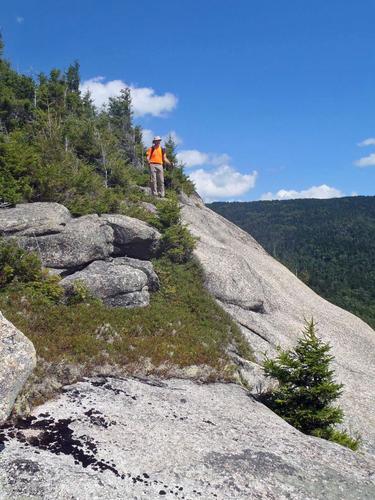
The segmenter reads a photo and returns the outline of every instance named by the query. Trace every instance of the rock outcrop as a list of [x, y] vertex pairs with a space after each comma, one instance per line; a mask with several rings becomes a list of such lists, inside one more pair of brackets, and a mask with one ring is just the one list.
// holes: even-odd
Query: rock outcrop
[[173, 379], [169, 381], [95, 378], [68, 387], [62, 395], [36, 409], [32, 417], [2, 431], [0, 437], [3, 449], [0, 453], [0, 498], [5, 500], [38, 499], [73, 499], [88, 500], [94, 498], [150, 500], [158, 498], [201, 499], [288, 499], [295, 500], [318, 499], [373, 499], [375, 495], [375, 459], [365, 454], [358, 454], [329, 442], [303, 435], [262, 405], [254, 401], [238, 386], [227, 384], [198, 385], [193, 382]]
[[152, 263], [148, 261], [133, 258], [125, 257], [119, 257], [113, 260], [119, 265], [125, 265], [141, 271], [147, 276], [148, 283], [148, 289], [151, 291], [155, 291], [159, 290], [160, 284], [159, 279], [157, 275], [154, 270]]
[[77, 280], [82, 282], [94, 296], [99, 298], [107, 305], [114, 307], [143, 307], [149, 305], [149, 289], [158, 290], [158, 279], [154, 271], [151, 263], [129, 258], [120, 258], [112, 259], [108, 261], [95, 261], [82, 270], [68, 276], [61, 281], [61, 285], [69, 292], [72, 288]]
[[35, 350], [31, 342], [11, 323], [0, 313], [0, 424], [4, 422], [10, 414], [17, 396], [34, 368], [36, 363], [36, 357]]
[[147, 260], [156, 255], [159, 249], [161, 236], [157, 230], [144, 222], [134, 218], [118, 214], [105, 214], [100, 216], [93, 214], [76, 218], [72, 218], [67, 208], [57, 203], [29, 203], [10, 208], [0, 209], [0, 235], [7, 237], [14, 237], [23, 248], [38, 253], [45, 267], [56, 269], [61, 269], [63, 273], [73, 272], [96, 260], [104, 260], [110, 257], [124, 256]]
[[18, 240], [19, 244], [24, 248], [28, 250], [38, 252], [45, 267], [69, 269], [69, 268], [76, 269], [96, 260], [104, 259], [110, 256], [113, 252], [113, 231], [105, 222], [100, 219], [98, 215], [93, 214], [74, 219], [67, 223], [63, 231], [57, 234], [43, 235], [37, 238], [21, 236]]
[[114, 235], [114, 255], [134, 257], [141, 259], [149, 259], [157, 253], [159, 247], [161, 235], [158, 231], [144, 222], [134, 218], [117, 214], [104, 214], [100, 218], [112, 227]]
[[15, 238], [19, 245], [27, 250], [36, 252], [40, 257], [43, 264], [53, 274], [58, 274], [65, 278], [62, 283], [67, 288], [78, 279], [84, 282], [94, 296], [102, 299], [107, 305], [126, 307], [142, 307], [149, 304], [149, 292], [158, 290], [159, 282], [151, 263], [145, 260], [157, 255], [160, 246], [161, 234], [154, 228], [140, 220], [119, 214], [105, 214], [101, 216], [94, 214], [73, 218], [65, 207], [57, 203], [31, 203], [18, 205], [13, 208], [0, 209], [0, 235]]
[[[360, 432], [366, 448], [375, 452], [375, 332], [360, 319], [321, 298], [272, 257], [248, 234], [194, 199], [183, 205], [183, 219], [193, 234], [199, 238], [196, 254], [204, 270], [207, 288], [238, 324], [252, 347], [258, 360], [262, 359], [264, 351], [273, 356], [277, 345], [288, 348], [294, 345], [304, 326], [304, 319], [313, 317], [317, 323], [319, 335], [331, 344], [337, 379], [345, 385], [341, 403], [346, 415], [346, 427], [352, 432]], [[243, 363], [243, 375], [247, 378], [246, 363]], [[249, 383], [253, 383], [253, 376], [250, 372]], [[250, 369], [255, 368], [248, 364]]]
[[22, 235], [37, 236], [45, 234], [51, 234], [61, 232], [66, 224], [71, 220], [71, 216], [69, 210], [61, 204], [55, 203], [36, 202], [32, 203], [20, 204], [12, 208], [0, 209], [0, 235], [8, 236], [13, 234]]

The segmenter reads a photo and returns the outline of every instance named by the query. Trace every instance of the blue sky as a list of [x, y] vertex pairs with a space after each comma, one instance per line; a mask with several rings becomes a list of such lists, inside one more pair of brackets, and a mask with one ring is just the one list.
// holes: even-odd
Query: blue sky
[[99, 102], [116, 93], [124, 82], [132, 87], [137, 121], [146, 129], [145, 140], [153, 133], [164, 135], [173, 130], [180, 140], [180, 156], [190, 166], [187, 170], [206, 199], [251, 200], [264, 198], [323, 197], [357, 194], [375, 195], [375, 55], [375, 0], [261, 0], [188, 0], [130, 1], [126, 0], [88, 1], [2, 0], [0, 23], [6, 46], [6, 55], [19, 70], [36, 74], [54, 67], [65, 68], [76, 59], [80, 62], [82, 80]]

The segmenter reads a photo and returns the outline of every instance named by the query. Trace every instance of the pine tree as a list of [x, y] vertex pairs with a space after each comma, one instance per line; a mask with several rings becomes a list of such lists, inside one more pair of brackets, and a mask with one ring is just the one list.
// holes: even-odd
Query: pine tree
[[264, 368], [266, 376], [278, 379], [279, 385], [273, 391], [262, 396], [261, 400], [276, 413], [297, 429], [307, 434], [316, 436], [335, 441], [354, 449], [358, 448], [358, 440], [351, 438], [347, 433], [338, 431], [334, 428], [335, 424], [343, 423], [343, 412], [341, 408], [332, 404], [342, 395], [343, 385], [334, 381], [334, 370], [329, 367], [334, 359], [330, 353], [331, 347], [328, 343], [324, 343], [315, 333], [316, 325], [312, 318], [306, 325], [302, 335], [294, 349], [284, 351], [280, 349], [278, 356], [274, 359], [265, 359]]

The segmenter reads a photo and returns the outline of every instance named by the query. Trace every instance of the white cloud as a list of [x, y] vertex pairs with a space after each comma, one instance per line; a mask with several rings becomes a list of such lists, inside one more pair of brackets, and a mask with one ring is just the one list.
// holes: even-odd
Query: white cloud
[[207, 153], [194, 149], [189, 150], [182, 150], [177, 155], [178, 160], [188, 168], [192, 168], [204, 165], [212, 167], [208, 169], [199, 168], [189, 173], [189, 177], [194, 183], [198, 192], [206, 202], [224, 199], [233, 199], [243, 195], [255, 186], [256, 179], [258, 175], [256, 171], [247, 174], [243, 174], [235, 170], [230, 164], [231, 158], [228, 154]]
[[173, 130], [172, 129], [169, 133], [164, 136], [162, 136], [162, 138], [164, 141], [170, 136], [171, 136], [176, 146], [181, 145], [183, 142], [182, 138]]
[[[147, 146], [152, 144], [153, 137], [156, 135], [153, 130], [149, 129], [142, 129], [142, 137], [144, 145]], [[183, 142], [180, 136], [173, 130], [170, 131], [170, 132], [162, 136], [162, 141], [165, 142], [168, 137], [171, 136], [177, 146]]]
[[157, 95], [154, 89], [147, 87], [136, 87], [128, 84], [121, 80], [112, 80], [106, 82], [104, 77], [99, 76], [86, 80], [81, 84], [80, 88], [83, 93], [89, 91], [93, 100], [95, 105], [99, 107], [107, 103], [110, 97], [118, 96], [123, 88], [129, 87], [131, 92], [133, 110], [135, 116], [143, 116], [147, 114], [160, 117], [176, 108], [178, 99], [174, 94], [167, 92], [162, 95]]
[[120, 80], [114, 80], [104, 83], [105, 78], [101, 76], [99, 76], [83, 81], [80, 86], [81, 93], [85, 93], [89, 91], [93, 100], [95, 105], [99, 107], [107, 103], [110, 97], [118, 96], [123, 88], [127, 87], [127, 84]]
[[19, 24], [23, 24], [24, 20], [24, 17], [20, 16], [17, 16], [16, 18], [16, 22]]
[[199, 169], [190, 173], [189, 176], [194, 183], [198, 192], [206, 202], [223, 199], [228, 199], [238, 197], [244, 194], [256, 185], [257, 171], [247, 174], [242, 174], [228, 165], [222, 165], [211, 171], [207, 170]]
[[197, 150], [182, 150], [177, 155], [177, 159], [182, 163], [188, 168], [203, 165], [209, 163], [209, 155], [201, 152]]
[[313, 186], [305, 190], [298, 191], [294, 190], [288, 190], [282, 189], [274, 194], [271, 192], [264, 193], [261, 197], [262, 200], [281, 200], [294, 199], [311, 198], [322, 199], [335, 198], [344, 196], [344, 193], [337, 189], [329, 186], [325, 184], [318, 186]]
[[375, 138], [368, 138], [358, 143], [358, 146], [363, 147], [368, 146], [375, 145]]
[[375, 153], [371, 153], [370, 155], [363, 157], [353, 163], [359, 167], [364, 167], [375, 166]]
[[231, 159], [229, 155], [225, 154], [205, 153], [198, 150], [181, 150], [177, 155], [178, 159], [188, 168], [204, 165], [209, 165], [220, 166], [229, 163]]
[[[375, 166], [375, 153], [372, 153], [368, 155], [363, 157], [358, 160], [355, 161], [354, 164], [355, 165], [362, 168], [368, 167]], [[361, 147], [370, 146], [375, 146], [375, 137], [371, 137], [364, 140], [357, 144], [357, 145]]]
[[152, 130], [148, 129], [142, 129], [142, 139], [145, 146], [148, 146], [152, 144], [153, 137], [155, 136], [154, 132]]
[[228, 154], [222, 153], [224, 154], [209, 154], [209, 163], [213, 165], [219, 166], [221, 165], [230, 163], [231, 159], [231, 158]]
[[133, 108], [135, 116], [143, 116], [147, 114], [150, 114], [154, 116], [160, 116], [175, 109], [177, 102], [177, 97], [173, 94], [168, 92], [162, 95], [156, 95], [154, 90], [151, 88], [144, 88], [130, 87], [132, 99]]

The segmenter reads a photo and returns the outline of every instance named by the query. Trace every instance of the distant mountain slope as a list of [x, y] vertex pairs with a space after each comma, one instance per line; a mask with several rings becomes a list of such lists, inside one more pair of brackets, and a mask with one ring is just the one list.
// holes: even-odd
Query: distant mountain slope
[[214, 202], [209, 207], [251, 234], [270, 254], [279, 260], [320, 295], [339, 306], [352, 312], [360, 317], [374, 328], [375, 324], [375, 197], [359, 196], [325, 200], [306, 199], [301, 200], [243, 202]]

